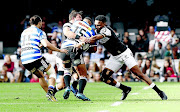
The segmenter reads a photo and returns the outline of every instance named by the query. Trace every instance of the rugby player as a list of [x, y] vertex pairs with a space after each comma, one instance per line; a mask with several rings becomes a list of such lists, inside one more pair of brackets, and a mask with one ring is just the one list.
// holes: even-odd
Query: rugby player
[[[54, 88], [54, 96], [56, 92], [61, 90], [64, 89], [65, 86], [64, 81], [63, 74], [64, 76], [64, 70], [62, 64], [62, 60], [59, 58], [56, 59], [56, 60], [58, 68], [58, 72], [60, 81], [60, 83], [56, 85], [56, 88]], [[74, 80], [70, 88], [72, 89], [70, 90], [74, 93], [75, 97], [78, 91], [77, 86], [79, 80], [79, 76], [78, 75], [76, 76], [75, 74], [74, 79]], [[92, 25], [92, 21], [90, 17], [85, 17], [83, 20], [83, 22], [86, 22], [83, 24], [86, 24], [90, 26]], [[92, 46], [88, 49], [92, 52], [96, 51], [96, 45]], [[83, 52], [77, 52], [81, 54]], [[71, 72], [73, 68], [71, 66]], [[73, 26], [76, 27], [78, 26], [74, 26], [74, 24], [73, 23]], [[77, 33], [76, 31], [75, 33]]]
[[[69, 15], [69, 23], [65, 23], [63, 26], [63, 34], [65, 35], [65, 39], [63, 42], [61, 47], [68, 50], [68, 54], [64, 53], [58, 53], [57, 56], [58, 57], [62, 60], [63, 68], [64, 73], [62, 71], [61, 74], [64, 74], [64, 78], [65, 88], [66, 88], [64, 93], [63, 95], [64, 99], [68, 99], [69, 97], [70, 92], [73, 91], [73, 92], [77, 98], [81, 99], [84, 101], [90, 101], [90, 99], [86, 97], [83, 93], [85, 87], [87, 82], [87, 72], [83, 58], [81, 49], [78, 49], [83, 46], [82, 45], [86, 44], [83, 42], [87, 40], [87, 38], [86, 37], [80, 36], [75, 33], [71, 31], [71, 27], [74, 22], [77, 21], [81, 21], [82, 19], [82, 13], [81, 11], [79, 12], [73, 10]], [[79, 90], [78, 92], [77, 88], [70, 87], [71, 75], [72, 75], [71, 70], [72, 70], [72, 66], [71, 66], [72, 64], [74, 68], [79, 76]], [[72, 85], [74, 85], [74, 87], [76, 87], [78, 83], [77, 81], [74, 81]], [[63, 86], [61, 82], [59, 89], [57, 86], [56, 88], [57, 90], [62, 88]]]
[[126, 86], [116, 81], [111, 77], [113, 73], [118, 71], [122, 66], [124, 63], [130, 70], [130, 71], [141, 79], [145, 81], [150, 87], [156, 91], [161, 98], [163, 100], [167, 100], [167, 97], [165, 93], [161, 90], [150, 80], [148, 76], [144, 75], [139, 68], [136, 62], [130, 49], [128, 48], [123, 44], [120, 41], [116, 35], [111, 27], [106, 25], [106, 17], [103, 15], [98, 15], [95, 19], [95, 24], [97, 35], [90, 37], [88, 41], [86, 42], [92, 43], [98, 40], [99, 40], [99, 43], [103, 45], [107, 50], [109, 52], [112, 54], [109, 59], [104, 69], [101, 74], [101, 78], [103, 82], [110, 85], [121, 89], [123, 94], [121, 98], [121, 100], [125, 100], [127, 96], [131, 90], [131, 87]]
[[[53, 95], [53, 91], [55, 84], [56, 77], [56, 73], [54, 69], [46, 60], [42, 55], [40, 48], [43, 46], [48, 48], [52, 50], [52, 51], [56, 51], [64, 53], [68, 53], [66, 49], [59, 49], [53, 46], [47, 39], [45, 32], [40, 29], [42, 26], [42, 20], [40, 16], [36, 15], [35, 15], [30, 18], [30, 23], [31, 27], [28, 28], [23, 31], [21, 35], [21, 60], [24, 67], [39, 78], [39, 82], [41, 86], [47, 94], [46, 93], [46, 97], [52, 101], [56, 101], [56, 99]], [[49, 87], [48, 85], [44, 78], [43, 72], [46, 72], [49, 76]]]

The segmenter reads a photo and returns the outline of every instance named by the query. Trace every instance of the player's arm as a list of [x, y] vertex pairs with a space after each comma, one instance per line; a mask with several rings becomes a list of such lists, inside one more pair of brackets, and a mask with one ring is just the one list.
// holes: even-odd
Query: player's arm
[[96, 41], [105, 37], [107, 35], [103, 34], [98, 34], [94, 36], [93, 36], [88, 39], [88, 43], [92, 44], [96, 42]]
[[89, 43], [93, 43], [100, 39], [107, 37], [110, 37], [111, 36], [111, 32], [107, 27], [103, 27], [103, 28], [104, 29], [99, 32], [101, 33], [89, 38]]
[[69, 27], [64, 27], [63, 30], [64, 35], [69, 38], [79, 39], [80, 40], [84, 42], [85, 40], [86, 42], [86, 37], [84, 37], [77, 35], [69, 29], [71, 28]]
[[51, 50], [54, 51], [66, 53], [69, 52], [65, 49], [59, 49], [51, 44], [47, 39], [43, 39], [42, 38], [41, 43], [44, 47], [46, 47]]

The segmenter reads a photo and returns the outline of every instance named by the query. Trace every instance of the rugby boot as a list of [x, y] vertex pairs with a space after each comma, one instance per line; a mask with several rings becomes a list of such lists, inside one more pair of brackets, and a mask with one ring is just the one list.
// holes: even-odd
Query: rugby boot
[[84, 101], [92, 101], [88, 98], [83, 94], [78, 92], [76, 95], [76, 97]]
[[161, 98], [163, 100], [167, 100], [168, 99], [166, 95], [163, 91], [159, 92], [158, 94]]
[[63, 98], [66, 99], [68, 99], [71, 91], [70, 87], [67, 87], [65, 90], [64, 95], [63, 93]]
[[48, 93], [47, 91], [46, 98], [47, 96], [48, 100], [56, 102], [54, 101], [57, 101], [53, 93], [54, 93], [54, 92], [53, 88], [48, 88]]
[[131, 87], [127, 87], [127, 88], [123, 90], [121, 100], [125, 100], [127, 96], [130, 92], [131, 91]]
[[76, 96], [76, 95], [78, 91], [78, 89], [74, 89], [72, 85], [71, 86], [71, 90], [75, 96]]

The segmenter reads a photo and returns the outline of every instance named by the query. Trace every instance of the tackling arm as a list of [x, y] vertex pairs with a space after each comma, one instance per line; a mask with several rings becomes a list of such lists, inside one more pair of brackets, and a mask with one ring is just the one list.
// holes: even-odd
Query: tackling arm
[[96, 42], [96, 41], [105, 37], [105, 35], [103, 34], [99, 34], [94, 36], [93, 36], [88, 39], [89, 42], [88, 43], [92, 44]]
[[46, 47], [51, 50], [54, 51], [67, 53], [68, 51], [64, 49], [59, 49], [51, 44], [47, 39], [43, 39], [42, 38], [41, 43], [44, 47]]

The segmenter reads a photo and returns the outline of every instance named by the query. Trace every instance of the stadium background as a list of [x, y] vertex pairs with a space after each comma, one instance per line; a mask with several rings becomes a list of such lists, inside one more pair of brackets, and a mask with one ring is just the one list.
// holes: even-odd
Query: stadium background
[[[101, 82], [96, 83], [88, 83], [85, 92], [85, 94], [93, 101], [89, 102], [84, 102], [76, 98], [75, 98], [72, 93], [67, 101], [62, 98], [64, 91], [58, 92], [56, 96], [59, 102], [53, 103], [48, 101], [45, 97], [45, 93], [42, 89], [38, 83], [15, 83], [11, 84], [7, 83], [0, 83], [0, 111], [5, 112], [25, 112], [36, 112], [45, 111], [52, 112], [56, 111], [65, 112], [85, 112], [83, 111], [90, 112], [146, 112], [179, 112], [180, 108], [178, 107], [180, 100], [180, 88], [179, 83], [175, 82], [163, 82], [165, 83], [155, 82], [162, 90], [166, 92], [168, 99], [167, 101], [162, 101], [156, 93], [152, 89], [147, 89], [147, 85], [142, 82], [124, 82], [122, 83], [133, 88], [131, 93], [125, 101], [120, 101], [121, 93], [118, 89], [112, 87]], [[155, 26], [154, 17], [160, 14], [164, 14], [168, 15], [170, 19], [168, 24], [173, 28], [180, 28], [180, 15], [179, 13], [180, 9], [179, 5], [179, 1], [172, 0], [168, 1], [164, 0], [134, 0], [104, 1], [95, 0], [84, 1], [54, 0], [21, 0], [11, 1], [5, 0], [1, 5], [1, 35], [0, 39], [3, 43], [3, 54], [13, 54], [17, 48], [21, 33], [24, 27], [19, 24], [27, 15], [33, 16], [31, 15], [37, 14], [41, 16], [41, 17], [45, 16], [47, 19], [47, 23], [56, 22], [60, 19], [68, 19], [68, 15], [71, 9], [82, 10], [84, 11], [84, 17], [89, 16], [93, 17], [93, 18], [99, 14], [104, 14], [111, 13], [111, 25], [113, 28], [113, 23], [119, 22], [123, 23], [124, 27], [123, 26], [124, 31], [130, 28], [136, 28], [145, 27], [146, 20], [149, 24]], [[0, 63], [2, 65], [3, 58]]]
[[[135, 28], [144, 27], [146, 21], [150, 22], [148, 23], [154, 25], [155, 25], [154, 21], [153, 20], [156, 15], [163, 14], [168, 15], [170, 18], [169, 25], [176, 28], [180, 27], [180, 18], [179, 9], [180, 9], [178, 4], [177, 1], [173, 0], [169, 1], [159, 0], [130, 0], [112, 1], [114, 2], [106, 1], [87, 1], [87, 3], [83, 3], [86, 1], [80, 1], [58, 0], [53, 0], [49, 1], [39, 0], [19, 0], [15, 1], [4, 1], [5, 3], [6, 8], [1, 7], [2, 11], [2, 20], [3, 18], [2, 24], [3, 26], [1, 30], [3, 33], [3, 37], [0, 38], [0, 41], [4, 41], [3, 42], [4, 47], [17, 47], [17, 43], [20, 37], [20, 33], [22, 32], [22, 27], [19, 23], [24, 19], [26, 15], [31, 15], [37, 14], [41, 16], [45, 16], [47, 19], [47, 23], [53, 22], [57, 22], [57, 20], [62, 19], [67, 19], [68, 21], [68, 16], [70, 9], [82, 10], [84, 11], [84, 15], [82, 16], [89, 16], [94, 17], [98, 15], [99, 14], [105, 14], [110, 13], [111, 15], [111, 22], [119, 22], [119, 21], [124, 23], [124, 29], [135, 27]], [[12, 40], [14, 41], [9, 41]]]
[[[59, 20], [67, 22], [70, 11], [74, 9], [79, 11], [81, 10], [84, 12], [83, 17], [89, 16], [94, 19], [97, 15], [101, 14], [105, 15], [110, 14], [110, 20], [112, 28], [118, 28], [117, 30], [121, 37], [123, 37], [125, 31], [129, 29], [138, 29], [142, 28], [148, 30], [148, 26], [154, 26], [157, 24], [154, 20], [155, 16], [160, 15], [167, 15], [169, 18], [169, 25], [171, 29], [176, 28], [176, 29], [180, 28], [180, 16], [179, 12], [180, 8], [177, 1], [171, 0], [173, 1], [155, 0], [134, 0], [112, 1], [113, 2], [107, 1], [79, 1], [57, 0], [46, 1], [40, 0], [19, 0], [17, 1], [5, 1], [5, 5], [7, 8], [2, 9], [2, 34], [0, 40], [3, 44], [3, 51], [1, 54], [12, 54], [16, 51], [18, 46], [18, 42], [20, 39], [20, 35], [23, 30], [23, 25], [21, 25], [21, 21], [28, 15], [32, 16], [36, 14], [46, 18], [45, 20], [46, 24], [54, 22], [58, 22]], [[121, 27], [117, 27], [117, 23], [121, 23]], [[50, 34], [51, 29], [45, 32]], [[180, 32], [176, 32], [177, 35], [180, 35]], [[161, 64], [162, 62], [164, 60], [161, 60]], [[178, 61], [176, 61], [177, 66]], [[178, 66], [175, 67], [178, 68]], [[135, 36], [134, 39], [135, 41]]]

